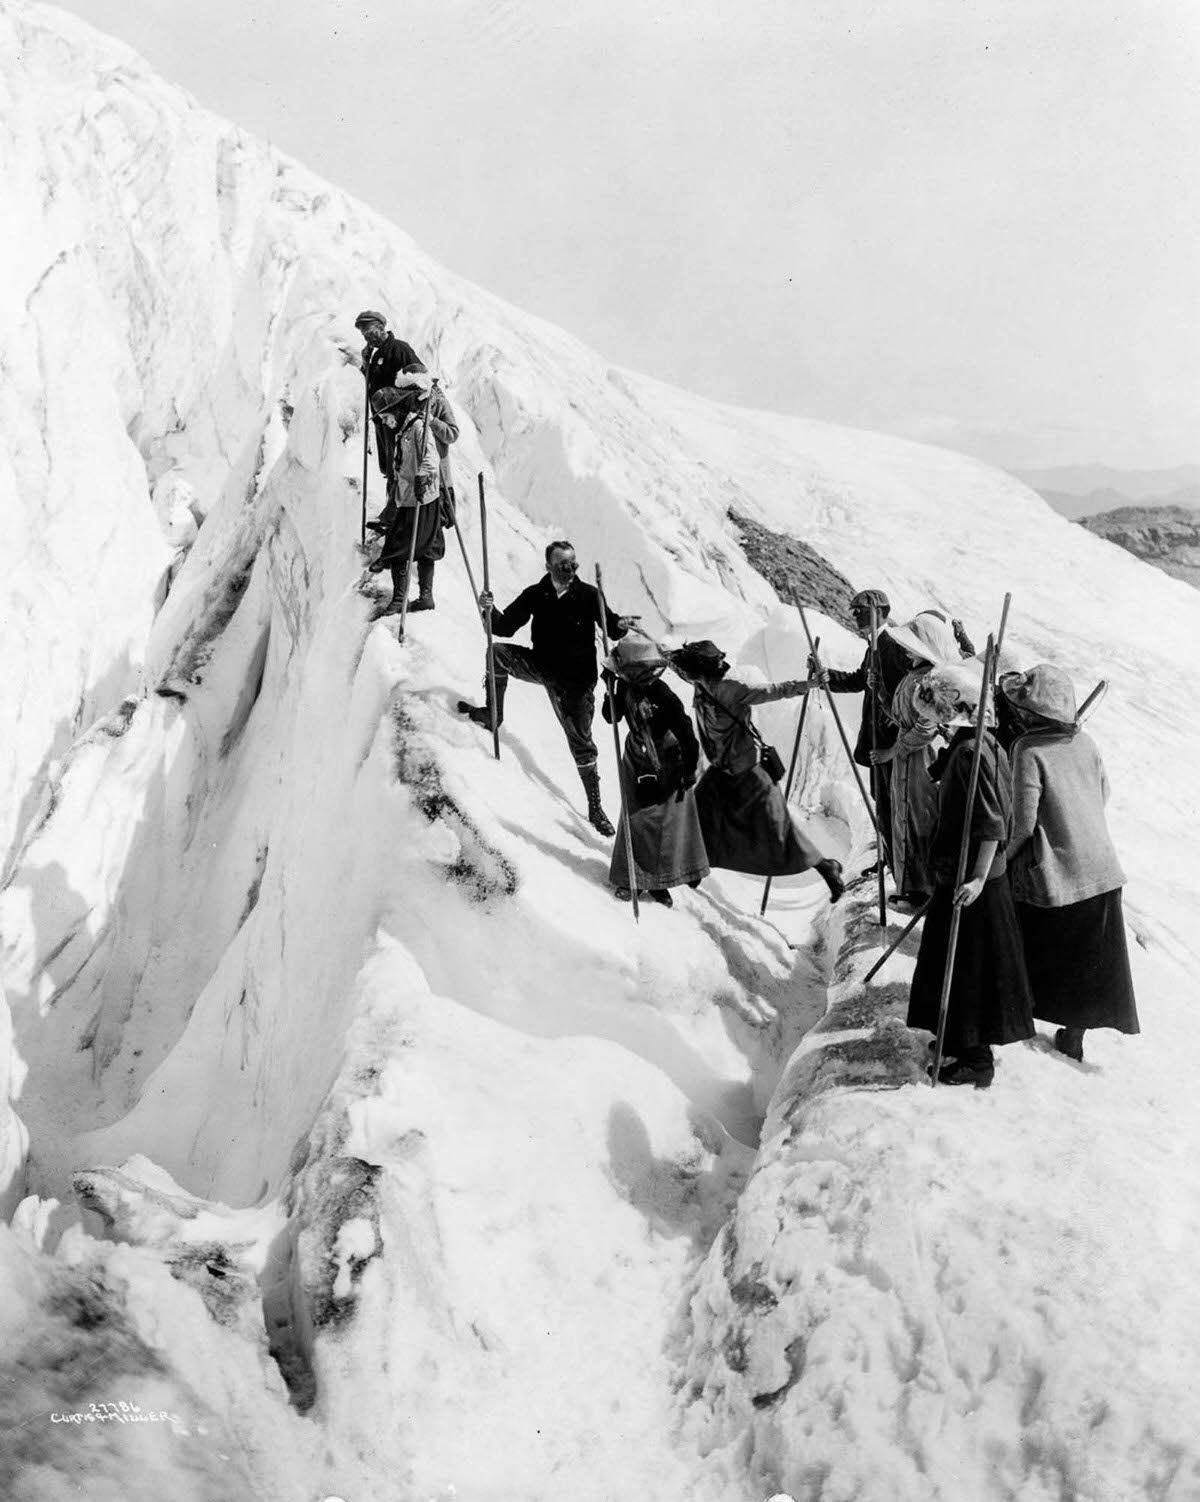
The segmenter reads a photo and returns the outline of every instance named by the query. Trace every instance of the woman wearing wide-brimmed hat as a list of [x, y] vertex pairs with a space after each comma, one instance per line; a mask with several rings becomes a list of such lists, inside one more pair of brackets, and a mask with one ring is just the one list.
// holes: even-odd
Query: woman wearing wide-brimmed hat
[[1014, 820], [1008, 850], [1012, 886], [1034, 998], [1034, 1017], [1059, 1025], [1055, 1041], [1060, 1052], [1082, 1061], [1084, 1030], [1103, 1026], [1135, 1034], [1139, 1029], [1123, 919], [1121, 889], [1126, 879], [1109, 834], [1105, 813], [1109, 785], [1097, 746], [1077, 725], [1074, 688], [1066, 673], [1044, 662], [1023, 673], [1003, 674], [998, 688], [1020, 733], [1011, 750], [1014, 792]]
[[844, 890], [839, 862], [820, 853], [792, 818], [778, 784], [761, 765], [761, 744], [752, 726], [749, 713], [754, 705], [802, 695], [823, 684], [820, 678], [804, 678], [755, 687], [729, 676], [729, 665], [722, 650], [709, 640], [690, 642], [670, 654], [670, 667], [695, 688], [693, 706], [702, 745], [709, 764], [696, 787], [696, 806], [710, 866], [757, 875], [783, 876], [814, 868], [823, 878], [835, 902]]
[[[654, 643], [632, 636], [617, 642], [603, 666], [615, 678], [613, 696], [617, 719], [628, 724], [621, 765], [624, 793], [622, 821], [628, 819], [635, 870], [630, 873], [623, 827], [618, 828], [608, 877], [619, 899], [629, 900], [632, 888], [667, 907], [673, 905], [669, 888], [681, 885], [695, 886], [710, 873], [693, 794], [700, 749], [683, 703], [660, 678], [668, 662]], [[601, 706], [605, 719], [612, 720], [607, 696]]]
[[937, 793], [929, 769], [934, 757], [933, 743], [939, 732], [938, 722], [918, 691], [925, 677], [936, 665], [958, 663], [962, 654], [952, 626], [934, 612], [921, 612], [907, 623], [888, 628], [893, 646], [907, 655], [909, 670], [892, 697], [891, 711], [897, 730], [893, 743], [870, 753], [871, 761], [890, 776], [891, 846], [892, 867], [897, 889], [895, 904], [915, 909], [925, 902], [933, 887], [929, 866], [929, 844], [937, 814]]
[[982, 682], [982, 665], [976, 662], [932, 668], [919, 690], [924, 708], [951, 738], [938, 785], [937, 817], [929, 852], [929, 867], [935, 888], [926, 914], [909, 1000], [907, 1025], [937, 1032], [953, 908], [958, 906], [961, 916], [945, 1032], [945, 1052], [952, 1060], [939, 1074], [941, 1083], [989, 1086], [995, 1069], [991, 1047], [1033, 1037], [1032, 998], [1012, 895], [1006, 877], [1006, 845], [1012, 826], [1011, 775], [1007, 758], [990, 728], [991, 706], [983, 738], [976, 795], [970, 810], [967, 878], [955, 888], [974, 748], [974, 728]]

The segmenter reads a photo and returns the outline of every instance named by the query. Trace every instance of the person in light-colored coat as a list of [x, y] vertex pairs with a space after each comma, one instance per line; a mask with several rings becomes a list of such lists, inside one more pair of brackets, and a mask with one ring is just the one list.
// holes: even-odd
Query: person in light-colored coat
[[1068, 677], [1053, 665], [1042, 663], [1024, 673], [1005, 673], [998, 686], [1021, 733], [1012, 748], [1014, 816], [1008, 847], [1012, 886], [1034, 998], [1034, 1016], [1058, 1024], [1055, 1046], [1070, 1057], [1082, 1061], [1084, 1030], [1105, 1026], [1131, 1034], [1139, 1031], [1122, 910], [1121, 889], [1126, 879], [1109, 834], [1105, 812], [1109, 784], [1097, 745], [1077, 726], [1074, 689]]

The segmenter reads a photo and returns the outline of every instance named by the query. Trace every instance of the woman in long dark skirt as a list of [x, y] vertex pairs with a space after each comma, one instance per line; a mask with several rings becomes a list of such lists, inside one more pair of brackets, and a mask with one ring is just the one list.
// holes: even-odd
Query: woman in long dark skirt
[[930, 869], [935, 889], [926, 915], [909, 1000], [907, 1025], [937, 1032], [953, 909], [959, 908], [960, 921], [943, 1048], [952, 1061], [940, 1070], [939, 1083], [985, 1087], [991, 1085], [995, 1069], [992, 1047], [1033, 1037], [1032, 998], [1014, 906], [1006, 875], [1005, 847], [1011, 825], [1011, 775], [1007, 759], [990, 728], [985, 727], [975, 799], [971, 809], [966, 880], [955, 887], [975, 740], [974, 729], [982, 678], [980, 665], [936, 667], [925, 680], [922, 692], [951, 739], [940, 772], [937, 819], [930, 848]]
[[1075, 694], [1069, 678], [1053, 665], [1042, 663], [1024, 673], [1005, 674], [999, 688], [1019, 735], [1013, 746], [1014, 819], [1008, 850], [1012, 886], [1038, 1020], [1059, 1024], [1054, 1041], [1060, 1053], [1082, 1061], [1084, 1031], [1106, 1026], [1130, 1034], [1139, 1030], [1122, 910], [1121, 889], [1125, 878], [1108, 831], [1105, 811], [1109, 786], [1098, 748], [1077, 725]]
[[728, 664], [722, 651], [709, 640], [688, 643], [670, 655], [670, 667], [695, 688], [693, 707], [702, 745], [709, 764], [696, 787], [696, 804], [710, 866], [757, 875], [783, 876], [814, 868], [824, 879], [834, 902], [844, 893], [840, 862], [821, 853], [798, 826], [788, 810], [780, 787], [760, 764], [760, 746], [751, 729], [750, 710], [753, 705], [805, 694], [822, 683], [819, 679], [800, 679], [754, 687], [728, 676]]
[[[618, 899], [630, 900], [633, 888], [666, 906], [672, 906], [671, 886], [696, 885], [710, 872], [692, 791], [699, 758], [699, 747], [683, 703], [660, 678], [667, 661], [652, 643], [629, 636], [615, 645], [604, 666], [615, 678], [613, 697], [617, 721], [625, 720], [628, 729], [622, 755], [622, 776], [625, 793], [621, 825], [617, 829], [609, 876]], [[635, 871], [629, 871], [624, 825], [628, 818]], [[605, 719], [612, 721], [607, 694], [601, 707]]]

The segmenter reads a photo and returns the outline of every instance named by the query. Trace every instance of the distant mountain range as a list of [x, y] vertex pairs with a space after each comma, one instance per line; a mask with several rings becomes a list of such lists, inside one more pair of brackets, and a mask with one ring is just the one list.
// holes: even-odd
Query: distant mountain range
[[1056, 511], [1173, 576], [1200, 588], [1200, 466], [1188, 465], [1162, 470], [1126, 471], [1095, 465], [1020, 472], [1016, 476], [1039, 493]]
[[1079, 518], [1079, 524], [1168, 573], [1200, 589], [1200, 509], [1179, 505], [1123, 506], [1097, 515]]
[[1040, 494], [1060, 514], [1074, 520], [1131, 506], [1153, 508], [1165, 506], [1200, 510], [1200, 465], [1184, 465], [1167, 469], [1145, 470], [1121, 470], [1101, 465], [1076, 465], [1049, 469], [1014, 472], [1018, 478]]

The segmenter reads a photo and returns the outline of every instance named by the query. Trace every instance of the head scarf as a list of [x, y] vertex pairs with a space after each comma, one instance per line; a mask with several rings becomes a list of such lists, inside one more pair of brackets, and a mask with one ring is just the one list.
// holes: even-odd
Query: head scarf
[[902, 625], [889, 626], [889, 636], [914, 657], [927, 664], [956, 663], [961, 660], [959, 645], [951, 627], [933, 612], [921, 612], [910, 621]]

